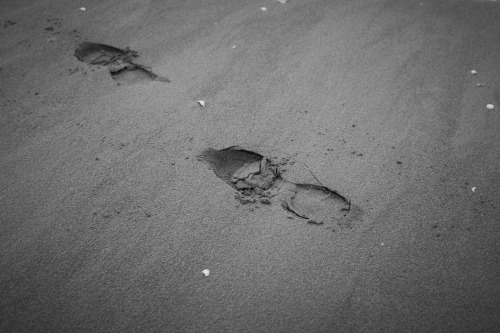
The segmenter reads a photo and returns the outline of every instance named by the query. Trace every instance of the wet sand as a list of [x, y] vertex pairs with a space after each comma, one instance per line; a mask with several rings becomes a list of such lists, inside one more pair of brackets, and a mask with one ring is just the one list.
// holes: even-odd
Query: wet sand
[[[228, 1], [91, 0], [80, 4], [60, 0], [8, 1], [3, 4], [0, 16], [0, 222], [0, 332], [492, 332], [500, 330], [500, 167], [500, 1], [361, 1]], [[224, 182], [197, 156], [207, 148], [222, 149], [237, 145], [256, 153], [268, 152], [289, 156], [308, 169], [322, 185], [345, 196], [363, 212], [346, 224], [312, 224], [275, 204], [243, 204], [235, 198], [235, 189]], [[79, 61], [74, 52], [83, 41], [138, 51], [136, 62], [172, 82], [150, 81], [147, 76], [128, 71], [118, 81], [107, 68]]]

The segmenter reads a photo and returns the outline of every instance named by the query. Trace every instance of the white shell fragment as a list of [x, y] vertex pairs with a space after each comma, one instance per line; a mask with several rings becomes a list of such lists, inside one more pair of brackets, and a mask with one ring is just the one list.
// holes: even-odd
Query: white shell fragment
[[84, 7], [82, 7], [78, 10], [82, 11], [86, 11], [86, 8]]
[[472, 187], [472, 192], [475, 192], [476, 188], [477, 187]]
[[494, 109], [494, 105], [492, 104], [488, 104], [486, 105], [487, 109], [492, 110]]
[[204, 107], [206, 103], [204, 100], [200, 100], [196, 102], [201, 106]]
[[474, 75], [478, 73], [477, 72], [476, 70], [471, 70], [470, 73]]
[[201, 272], [203, 273], [205, 277], [209, 276], [210, 272], [208, 269], [205, 269]]
[[478, 87], [482, 87], [487, 85], [483, 83], [477, 83], [476, 87], [477, 86]]
[[287, 0], [276, 0], [282, 4], [286, 4]]
[[267, 11], [267, 8], [265, 7], [261, 7], [262, 12], [263, 11]]

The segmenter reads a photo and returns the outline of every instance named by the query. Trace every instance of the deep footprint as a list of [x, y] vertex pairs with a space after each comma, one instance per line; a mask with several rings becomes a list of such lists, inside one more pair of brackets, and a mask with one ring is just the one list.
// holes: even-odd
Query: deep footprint
[[132, 84], [144, 81], [152, 81], [171, 82], [166, 78], [158, 75], [152, 72], [148, 67], [136, 63], [132, 60], [138, 57], [138, 52], [128, 49], [121, 49], [107, 45], [89, 42], [82, 42], [75, 51], [75, 58], [90, 65], [94, 65], [107, 66], [112, 77], [119, 84]]
[[[238, 191], [236, 197], [242, 204], [261, 202], [266, 205], [274, 201], [280, 203], [283, 208], [315, 225], [331, 225], [335, 223], [342, 228], [352, 228], [352, 221], [361, 217], [361, 210], [342, 195], [320, 184], [296, 183], [286, 179], [286, 175], [292, 169], [300, 170], [293, 161], [288, 158], [267, 157], [251, 151], [234, 146], [220, 150], [207, 149], [199, 155], [199, 159], [207, 163], [219, 178]], [[304, 179], [310, 179], [309, 175], [304, 175]], [[293, 178], [297, 179], [296, 173]]]

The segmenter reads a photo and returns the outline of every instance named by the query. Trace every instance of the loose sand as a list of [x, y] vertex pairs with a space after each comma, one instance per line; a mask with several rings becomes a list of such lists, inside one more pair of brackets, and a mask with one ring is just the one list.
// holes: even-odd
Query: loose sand
[[[59, 0], [3, 0], [0, 12], [0, 222], [0, 332], [401, 332], [405, 331], [500, 332], [500, 35], [500, 1], [289, 0], [285, 5], [277, 1], [209, 0], [90, 0], [82, 2]], [[235, 199], [235, 191], [195, 156], [207, 148], [221, 149], [236, 145], [255, 152], [275, 150], [304, 164], [323, 185], [347, 197], [364, 212], [350, 224], [329, 225], [309, 223], [276, 204], [243, 204]], [[79, 43], [87, 41], [139, 52], [137, 62], [172, 82], [154, 82], [128, 71], [124, 81], [115, 81], [106, 67], [82, 63], [74, 55]]]

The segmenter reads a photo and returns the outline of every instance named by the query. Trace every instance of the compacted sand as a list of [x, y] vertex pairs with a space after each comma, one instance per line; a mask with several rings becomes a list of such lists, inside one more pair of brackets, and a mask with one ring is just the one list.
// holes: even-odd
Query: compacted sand
[[[500, 1], [420, 0], [289, 0], [285, 5], [277, 1], [211, 0], [91, 0], [80, 2], [60, 0], [3, 0], [0, 12], [0, 332], [498, 332], [500, 328], [500, 19]], [[200, 155], [238, 145], [252, 156], [283, 157], [295, 183], [316, 181], [351, 201], [350, 217], [321, 224], [299, 217], [278, 201], [247, 203]], [[100, 43], [123, 50], [97, 65], [91, 49], [82, 62], [74, 54], [82, 42]], [[325, 205], [317, 192], [299, 192], [296, 205]], [[225, 172], [244, 160], [220, 160]], [[131, 60], [141, 70], [125, 70]]]

